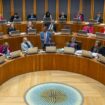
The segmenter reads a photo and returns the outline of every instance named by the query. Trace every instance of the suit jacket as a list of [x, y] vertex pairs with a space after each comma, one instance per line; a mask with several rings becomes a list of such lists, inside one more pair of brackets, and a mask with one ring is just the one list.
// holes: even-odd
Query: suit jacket
[[9, 27], [8, 30], [8, 34], [12, 31], [16, 31], [16, 29], [14, 28]]
[[15, 21], [13, 20], [15, 19], [19, 19], [19, 16], [11, 16], [10, 21], [11, 22]]
[[66, 46], [69, 47], [75, 48], [75, 50], [81, 50], [81, 46], [79, 42], [76, 41], [75, 43], [68, 42], [70, 43]]
[[[41, 41], [42, 45], [43, 48], [44, 44], [49, 45], [51, 44], [51, 36], [52, 36], [51, 32], [47, 31], [46, 33], [42, 32], [40, 34]], [[46, 38], [45, 39], [44, 34], [46, 34]]]
[[103, 23], [103, 21], [102, 17], [100, 17], [96, 16], [95, 19], [97, 22], [102, 23]]
[[94, 46], [93, 46], [90, 51], [96, 53], [98, 53], [99, 52], [101, 47], [97, 47], [97, 48]]
[[[21, 49], [22, 49], [22, 51], [27, 51], [29, 48], [32, 48], [33, 46], [32, 43], [30, 41], [27, 41], [28, 44], [29, 44], [29, 46], [24, 42], [21, 43]], [[29, 46], [30, 46], [30, 47]]]

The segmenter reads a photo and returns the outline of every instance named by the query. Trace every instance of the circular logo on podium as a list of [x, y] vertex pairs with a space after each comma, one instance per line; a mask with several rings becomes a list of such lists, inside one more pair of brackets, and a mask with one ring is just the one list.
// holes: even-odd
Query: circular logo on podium
[[77, 89], [70, 86], [58, 83], [44, 83], [46, 84], [42, 84], [35, 86], [29, 90], [27, 92], [25, 96], [26, 103], [29, 105], [82, 105], [83, 101], [83, 97], [82, 95]]

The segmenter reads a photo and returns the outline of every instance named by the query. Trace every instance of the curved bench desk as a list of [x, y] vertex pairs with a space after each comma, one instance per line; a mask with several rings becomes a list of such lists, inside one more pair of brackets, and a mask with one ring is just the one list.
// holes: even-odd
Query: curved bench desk
[[[71, 29], [73, 33], [74, 32], [77, 32], [82, 29], [83, 29], [84, 26], [87, 25], [85, 22], [79, 23], [79, 24], [71, 22], [73, 21], [68, 21], [63, 23], [58, 22], [54, 23], [56, 24], [57, 32], [61, 30], [61, 29], [66, 27]], [[26, 32], [27, 26], [27, 21], [23, 21], [19, 23], [15, 23], [15, 27], [16, 29], [21, 31], [22, 32]], [[33, 26], [36, 30], [37, 28], [37, 31], [38, 33], [42, 31], [43, 29], [43, 25], [45, 24], [41, 21], [37, 21], [33, 23]], [[8, 25], [6, 24], [0, 24], [0, 32], [4, 32], [2, 33], [7, 34]], [[96, 24], [95, 26], [94, 24], [94, 32], [100, 32], [101, 28], [105, 26], [105, 25]]]
[[[6, 36], [2, 36], [4, 37], [0, 39], [0, 44], [3, 44], [3, 42], [8, 42], [12, 51], [18, 50], [21, 49], [21, 45], [20, 47], [23, 37], [25, 36], [31, 41], [33, 45], [39, 47], [37, 48], [41, 48], [41, 46], [40, 35], [21, 35], [13, 37], [11, 37], [7, 35], [4, 35]], [[66, 35], [60, 34], [62, 35], [53, 35], [53, 37], [52, 38], [55, 43], [57, 48], [63, 48], [66, 44], [69, 40], [70, 41], [72, 36], [70, 35]], [[90, 50], [90, 49], [94, 44], [96, 40], [96, 38], [90, 38], [82, 36], [77, 36], [77, 40], [81, 42], [82, 44], [82, 49], [89, 50]], [[105, 40], [103, 39], [101, 39], [101, 40], [103, 44], [104, 46], [105, 44]]]
[[46, 53], [44, 54], [38, 54], [30, 55], [18, 58], [11, 60], [8, 61], [3, 64], [0, 65], [0, 85], [9, 79], [15, 76], [26, 73], [31, 72], [33, 72], [42, 70], [61, 70], [66, 71], [73, 72], [85, 75], [90, 77], [104, 84], [105, 86], [105, 64], [103, 64], [99, 62], [94, 59], [90, 59], [73, 55], [62, 54], [54, 53], [46, 54]]

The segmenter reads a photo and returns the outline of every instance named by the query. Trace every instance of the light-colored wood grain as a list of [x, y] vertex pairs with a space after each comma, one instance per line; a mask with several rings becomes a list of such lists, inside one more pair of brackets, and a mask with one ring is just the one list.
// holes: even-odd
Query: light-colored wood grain
[[105, 86], [96, 81], [85, 76], [73, 73], [62, 71], [41, 71], [37, 72], [31, 73], [26, 74], [13, 78], [5, 83], [1, 86], [0, 87], [0, 105], [26, 105], [25, 101], [24, 100], [24, 96], [27, 90], [32, 87], [32, 86], [37, 85], [41, 83], [52, 82], [57, 82], [66, 84], [74, 87], [80, 90], [82, 93], [84, 97], [84, 104], [82, 105], [105, 105]]

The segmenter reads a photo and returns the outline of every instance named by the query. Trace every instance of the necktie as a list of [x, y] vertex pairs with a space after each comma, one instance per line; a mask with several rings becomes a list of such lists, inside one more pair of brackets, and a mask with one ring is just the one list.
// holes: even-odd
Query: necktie
[[25, 43], [29, 49], [31, 47], [28, 42], [25, 42]]

